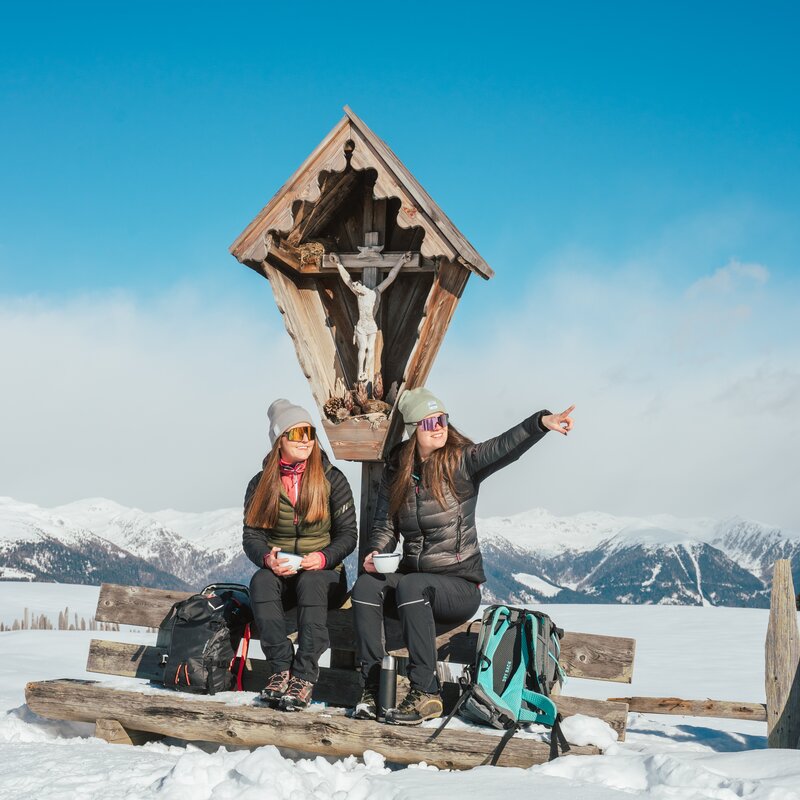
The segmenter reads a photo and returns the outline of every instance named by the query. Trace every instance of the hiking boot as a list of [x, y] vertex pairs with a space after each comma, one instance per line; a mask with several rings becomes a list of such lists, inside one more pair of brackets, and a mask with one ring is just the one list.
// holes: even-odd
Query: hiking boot
[[377, 690], [373, 687], [369, 686], [365, 686], [360, 699], [355, 707], [353, 718], [361, 720], [375, 720], [377, 717], [377, 703], [376, 698]]
[[266, 685], [259, 694], [258, 700], [274, 707], [285, 694], [289, 686], [290, 676], [289, 670], [285, 670], [273, 674], [269, 679]]
[[427, 693], [412, 687], [397, 709], [387, 710], [385, 719], [386, 723], [404, 725], [417, 725], [426, 720], [441, 717], [443, 710], [443, 703], [439, 693]]
[[291, 676], [288, 688], [280, 701], [278, 706], [281, 711], [299, 711], [305, 709], [310, 703], [314, 685], [312, 682], [303, 679], [296, 676]]

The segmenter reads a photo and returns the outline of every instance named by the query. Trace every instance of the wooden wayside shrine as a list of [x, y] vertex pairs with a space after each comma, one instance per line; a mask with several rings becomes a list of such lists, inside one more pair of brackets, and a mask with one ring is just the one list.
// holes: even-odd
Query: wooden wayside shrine
[[[420, 386], [425, 382], [468, 279], [474, 273], [487, 280], [494, 274], [491, 269], [391, 150], [346, 106], [345, 115], [230, 247], [237, 260], [267, 277], [315, 400], [334, 455], [340, 459], [368, 462], [380, 461], [387, 447], [400, 438], [401, 429], [394, 412], [394, 402], [402, 389]], [[370, 379], [358, 408], [343, 409], [342, 403], [362, 377], [354, 337], [359, 320], [358, 300], [343, 281], [333, 259], [337, 258], [353, 279], [372, 289], [379, 286], [404, 252], [411, 257], [381, 296], [375, 319], [377, 330], [371, 361], [366, 370]]]

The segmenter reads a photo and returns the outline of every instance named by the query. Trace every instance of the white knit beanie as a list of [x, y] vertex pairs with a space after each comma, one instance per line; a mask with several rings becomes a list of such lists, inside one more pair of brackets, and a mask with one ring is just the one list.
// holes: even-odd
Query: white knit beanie
[[285, 399], [277, 399], [268, 407], [269, 433], [270, 442], [272, 447], [283, 433], [293, 427], [303, 424], [312, 425], [310, 413], [301, 406], [295, 405]]

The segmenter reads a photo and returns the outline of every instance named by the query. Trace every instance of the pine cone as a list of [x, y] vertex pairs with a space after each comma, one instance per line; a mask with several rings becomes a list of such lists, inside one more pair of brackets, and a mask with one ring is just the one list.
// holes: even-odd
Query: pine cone
[[338, 421], [342, 421], [350, 416], [350, 411], [345, 407], [340, 407], [336, 412], [336, 418]]
[[343, 399], [343, 405], [348, 411], [352, 411], [354, 404], [353, 393], [349, 390], [345, 392]]
[[373, 386], [373, 398], [376, 400], [382, 400], [383, 398], [384, 390], [382, 378], [382, 374], [378, 373], [375, 378]]
[[369, 399], [365, 382], [359, 381], [356, 386], [355, 391], [355, 397], [359, 405], [364, 406]]
[[344, 401], [338, 397], [330, 396], [327, 402], [324, 404], [323, 409], [326, 416], [332, 421], [338, 421], [339, 417], [337, 412], [344, 407]]
[[368, 400], [364, 407], [364, 413], [370, 414], [379, 413], [389, 416], [388, 415], [391, 410], [391, 406], [389, 404], [379, 400]]

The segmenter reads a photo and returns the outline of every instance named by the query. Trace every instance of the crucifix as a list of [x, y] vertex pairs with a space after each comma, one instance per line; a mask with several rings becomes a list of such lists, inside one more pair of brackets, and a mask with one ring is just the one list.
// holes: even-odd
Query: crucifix
[[[361, 281], [354, 281], [341, 262], [336, 252], [329, 254], [329, 260], [337, 269], [346, 286], [356, 295], [359, 315], [354, 331], [353, 344], [358, 346], [358, 381], [373, 382], [375, 375], [375, 342], [379, 330], [377, 314], [382, 293], [393, 283], [401, 268], [412, 261], [412, 253], [406, 252], [399, 257], [384, 280], [378, 284], [378, 267], [364, 267]], [[360, 249], [362, 255], [368, 257], [377, 255], [381, 258], [380, 251], [382, 247], [370, 243], [369, 238], [367, 245]]]

